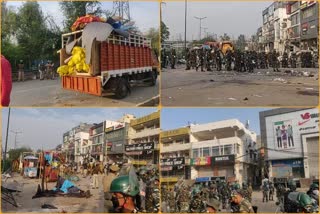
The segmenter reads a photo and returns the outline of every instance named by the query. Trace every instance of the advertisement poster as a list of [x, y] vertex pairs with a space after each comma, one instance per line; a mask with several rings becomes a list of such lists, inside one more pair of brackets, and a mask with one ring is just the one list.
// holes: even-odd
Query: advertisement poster
[[279, 121], [274, 123], [274, 136], [275, 144], [276, 148], [274, 149], [278, 150], [291, 149], [295, 147], [294, 140], [293, 136], [294, 136], [292, 124], [293, 124], [291, 120], [288, 120], [284, 121]]

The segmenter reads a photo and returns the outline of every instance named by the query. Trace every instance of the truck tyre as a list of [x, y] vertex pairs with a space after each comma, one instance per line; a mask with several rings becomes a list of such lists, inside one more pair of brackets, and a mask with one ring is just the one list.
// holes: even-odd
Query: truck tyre
[[115, 95], [117, 99], [121, 99], [125, 98], [128, 94], [129, 92], [128, 83], [126, 79], [122, 78], [120, 79], [119, 80], [115, 91]]
[[157, 79], [157, 71], [154, 70], [150, 72], [150, 83], [149, 81], [150, 85], [151, 86], [152, 86], [156, 85]]

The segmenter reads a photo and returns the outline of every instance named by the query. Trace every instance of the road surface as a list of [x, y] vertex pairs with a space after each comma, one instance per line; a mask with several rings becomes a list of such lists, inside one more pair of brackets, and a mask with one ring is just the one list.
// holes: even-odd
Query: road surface
[[69, 107], [73, 106], [92, 107], [114, 107], [135, 106], [138, 104], [142, 103], [159, 94], [159, 85], [157, 82], [157, 85], [152, 87], [148, 86], [140, 86], [132, 87], [131, 94], [127, 97], [123, 99], [119, 100], [115, 99], [111, 94], [105, 97], [100, 97], [62, 89], [60, 79], [50, 80], [41, 80], [43, 81], [38, 80], [31, 80], [23, 82], [14, 82], [11, 97], [11, 106], [35, 106], [33, 107], [42, 106], [52, 106]]
[[[239, 73], [232, 71], [197, 72], [194, 70], [185, 71], [183, 66], [176, 69], [163, 70], [161, 77], [161, 106], [195, 106], [199, 107], [216, 106], [317, 106], [319, 93], [317, 69], [296, 69], [292, 71], [293, 75], [285, 72], [291, 72], [291, 69], [282, 69], [282, 72], [273, 72], [272, 69], [257, 69], [252, 73]], [[300, 75], [303, 71], [308, 72], [312, 77]]]
[[[38, 184], [41, 184], [41, 179], [36, 179], [24, 178], [18, 174], [14, 173], [13, 178], [8, 179], [8, 182], [12, 182], [14, 180], [23, 185], [22, 192], [13, 194], [19, 206], [18, 208], [6, 203], [2, 203], [2, 211], [5, 212], [60, 212], [64, 211], [68, 213], [89, 212], [98, 212], [102, 213], [104, 209], [104, 204], [103, 189], [101, 184], [99, 189], [92, 189], [90, 185], [92, 181], [89, 177], [83, 178], [82, 176], [78, 175], [80, 177], [80, 181], [74, 182], [77, 187], [85, 191], [89, 189], [92, 195], [90, 198], [63, 197], [44, 197], [32, 199], [36, 192]], [[52, 210], [48, 209], [43, 209], [40, 207], [44, 204], [54, 205], [57, 209]], [[56, 182], [48, 183], [48, 190], [52, 189], [56, 184]], [[100, 182], [102, 182], [102, 178], [100, 178]]]

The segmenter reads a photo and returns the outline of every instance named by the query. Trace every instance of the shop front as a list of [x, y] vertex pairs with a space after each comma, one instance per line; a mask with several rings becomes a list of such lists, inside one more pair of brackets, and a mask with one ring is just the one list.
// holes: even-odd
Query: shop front
[[218, 156], [212, 157], [211, 162], [213, 169], [213, 176], [216, 177], [224, 177], [226, 180], [231, 182], [235, 180], [236, 179], [235, 170], [235, 155], [225, 155], [221, 156]]
[[[185, 158], [183, 157], [177, 157], [175, 158], [164, 158], [160, 160], [161, 174], [161, 179], [165, 179], [167, 180], [163, 181], [167, 186], [173, 186], [180, 178], [187, 179], [185, 171]], [[174, 178], [172, 179], [167, 179], [165, 178]]]
[[125, 145], [125, 154], [129, 156], [130, 158], [130, 163], [137, 166], [144, 166], [148, 164], [157, 164], [157, 162], [155, 162], [155, 156], [157, 156], [155, 153], [154, 146], [154, 142], [148, 142], [150, 143], [145, 143], [133, 144]]
[[303, 159], [301, 158], [296, 158], [298, 159], [279, 160], [275, 160], [271, 161], [272, 165], [272, 177], [279, 178], [304, 178], [305, 176], [303, 163]]

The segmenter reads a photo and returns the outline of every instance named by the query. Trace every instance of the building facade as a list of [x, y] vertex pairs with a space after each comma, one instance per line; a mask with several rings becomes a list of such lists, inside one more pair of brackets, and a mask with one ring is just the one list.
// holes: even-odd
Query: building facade
[[261, 137], [262, 143], [265, 149], [265, 166], [266, 176], [278, 179], [294, 179], [300, 181], [301, 185], [310, 183], [312, 180], [319, 179], [319, 171], [318, 166], [319, 156], [319, 113], [317, 109], [275, 109], [261, 112], [260, 113], [260, 119]]
[[160, 124], [160, 110], [151, 114], [132, 120], [131, 120], [129, 129], [128, 134], [129, 136], [128, 145], [125, 146], [125, 155], [129, 158], [129, 162], [137, 166], [141, 165], [154, 164], [159, 164], [159, 146]]
[[180, 178], [187, 179], [191, 179], [190, 158], [190, 152], [191, 148], [190, 137], [190, 127], [184, 127], [178, 129], [170, 130], [161, 132], [160, 137], [161, 135], [160, 142], [160, 152], [161, 150], [160, 158], [161, 184], [168, 186], [173, 186]]
[[204, 124], [192, 124], [188, 127], [172, 130], [162, 132], [161, 137], [161, 181], [162, 185], [171, 185], [181, 178], [193, 180], [196, 182], [206, 182], [214, 180], [218, 178], [231, 182], [235, 181], [244, 182], [250, 182], [255, 185], [258, 181], [258, 177], [260, 172], [258, 166], [258, 153], [256, 143], [256, 134], [247, 129], [239, 120], [228, 120], [215, 122]]

